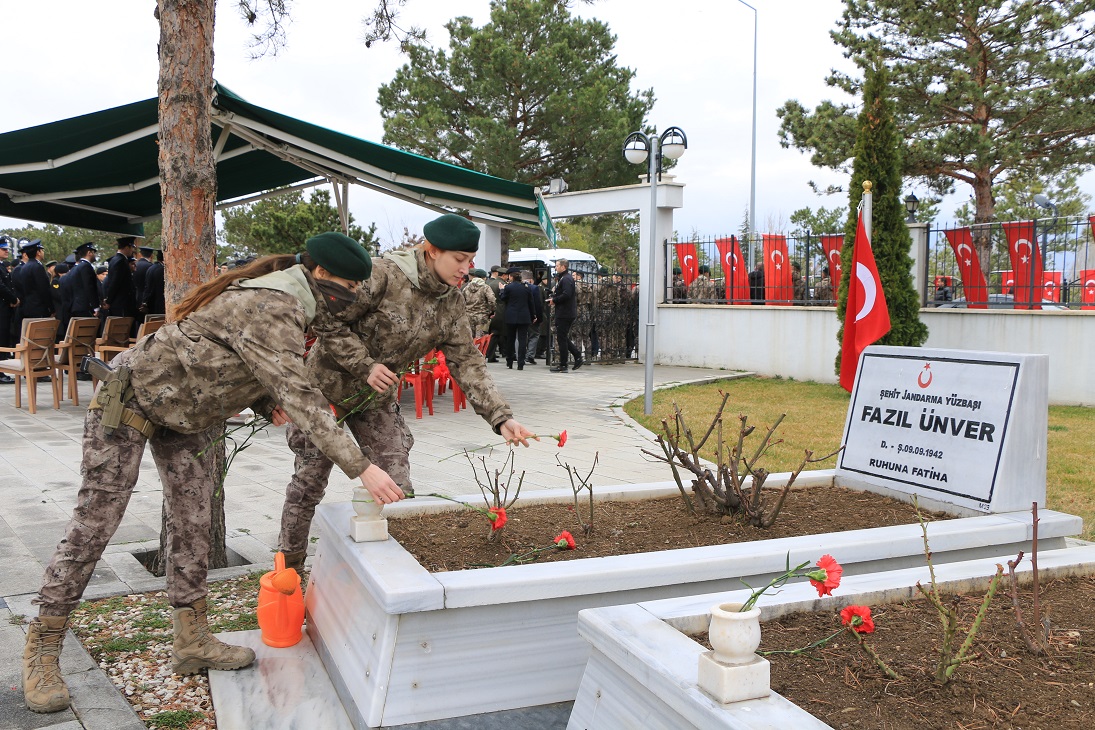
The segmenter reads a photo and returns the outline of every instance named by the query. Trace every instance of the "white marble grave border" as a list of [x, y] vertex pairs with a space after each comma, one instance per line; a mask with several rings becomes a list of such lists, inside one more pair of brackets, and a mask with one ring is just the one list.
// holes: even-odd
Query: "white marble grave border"
[[[308, 631], [355, 727], [373, 727], [418, 722], [574, 700], [590, 648], [577, 634], [577, 615], [583, 609], [736, 589], [743, 578], [754, 585], [782, 572], [788, 559], [794, 564], [832, 553], [845, 567], [846, 575], [913, 566], [923, 562], [921, 528], [916, 524], [753, 542], [467, 571], [428, 573], [397, 541], [355, 543], [347, 535], [353, 509], [347, 502], [319, 506], [314, 524], [320, 537], [307, 595]], [[1031, 514], [1018, 512], [940, 521], [931, 525], [932, 547], [938, 564], [1030, 548]], [[1050, 511], [1040, 512], [1039, 539], [1042, 552], [1065, 548], [1065, 537], [1081, 533], [1081, 518]], [[599, 499], [631, 499], [678, 493], [672, 482], [596, 490]], [[421, 498], [384, 508], [387, 519], [418, 512], [461, 508], [443, 500]], [[569, 489], [534, 492], [524, 504], [552, 501], [569, 504], [574, 497]], [[832, 472], [800, 477], [803, 486], [832, 483]], [[462, 497], [474, 504], [479, 494]]]
[[[707, 649], [689, 637], [707, 630], [712, 605], [744, 600], [749, 591], [743, 590], [584, 610], [579, 613], [578, 632], [592, 647], [567, 730], [603, 730], [640, 726], [649, 730], [683, 730], [690, 728], [740, 730], [825, 728], [830, 727], [773, 691], [768, 698], [722, 705], [700, 689], [697, 683], [699, 657]], [[917, 597], [916, 582], [930, 582], [927, 565], [911, 568], [846, 577], [833, 596], [819, 599], [810, 584], [796, 584], [761, 598], [762, 622], [802, 610], [836, 612], [846, 605], [878, 606]], [[985, 591], [998, 563], [1004, 564], [1015, 555], [1004, 553], [995, 557], [935, 565], [937, 581], [947, 593]], [[1038, 552], [1040, 578], [1095, 574], [1095, 546], [1087, 546]], [[1024, 561], [1016, 572], [1023, 578], [1030, 574], [1030, 561]]]

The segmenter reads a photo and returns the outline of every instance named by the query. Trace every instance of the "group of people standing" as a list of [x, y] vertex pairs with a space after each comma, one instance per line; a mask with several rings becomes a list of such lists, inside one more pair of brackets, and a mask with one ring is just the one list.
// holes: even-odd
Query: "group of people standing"
[[[409, 363], [438, 347], [476, 412], [509, 443], [525, 445], [536, 436], [518, 423], [491, 379], [475, 344], [463, 297], [458, 290], [478, 249], [479, 229], [467, 219], [449, 213], [424, 226], [425, 242], [412, 249], [394, 252], [375, 262], [358, 242], [338, 232], [309, 238], [304, 253], [263, 257], [192, 289], [175, 310], [176, 320], [117, 356], [85, 419], [81, 485], [75, 510], [48, 567], [37, 599], [39, 614], [30, 625], [23, 656], [22, 685], [27, 708], [42, 713], [63, 710], [71, 701], [58, 664], [69, 615], [78, 602], [103, 551], [119, 525], [135, 485], [146, 442], [150, 447], [163, 485], [167, 532], [167, 587], [173, 610], [173, 671], [190, 675], [206, 668], [239, 669], [255, 660], [252, 650], [219, 642], [208, 629], [206, 595], [212, 491], [222, 486], [212, 447], [222, 437], [225, 419], [249, 406], [276, 426], [285, 425], [287, 441], [296, 458], [283, 509], [279, 543], [288, 567], [303, 568], [311, 520], [334, 465], [360, 484], [379, 505], [414, 496], [408, 461], [413, 439], [400, 413], [394, 390]], [[124, 409], [107, 408], [110, 397], [120, 397]], [[310, 351], [304, 347], [308, 334], [317, 337]]]
[[587, 281], [581, 272], [572, 272], [567, 259], [558, 259], [554, 266], [555, 286], [550, 288], [545, 280], [546, 271], [528, 272], [516, 267], [491, 267], [490, 279], [484, 269], [473, 269], [463, 289], [475, 336], [491, 334], [491, 341], [487, 351], [487, 363], [500, 362], [499, 357], [504, 357], [508, 367], [522, 369], [524, 364], [536, 364], [537, 359], [547, 360], [549, 339], [553, 328], [555, 333], [557, 360], [551, 372], [565, 372], [582, 367], [588, 358], [610, 350], [614, 356], [626, 358], [634, 348], [637, 319], [637, 290], [624, 284], [620, 275], [609, 277], [606, 271], [599, 282]]
[[[58, 340], [63, 338], [72, 317], [117, 316], [134, 317], [134, 334], [144, 314], [166, 314], [164, 288], [165, 278], [162, 252], [151, 246], [139, 246], [135, 237], [118, 238], [117, 251], [104, 266], [97, 266], [98, 248], [94, 242], [80, 243], [66, 261], [44, 261], [44, 247], [40, 239], [16, 241], [8, 235], [0, 236], [0, 346], [10, 347], [18, 343], [23, 319], [55, 317], [58, 321]], [[19, 260], [11, 261], [17, 247]], [[10, 378], [4, 375], [0, 382], [9, 382]]]

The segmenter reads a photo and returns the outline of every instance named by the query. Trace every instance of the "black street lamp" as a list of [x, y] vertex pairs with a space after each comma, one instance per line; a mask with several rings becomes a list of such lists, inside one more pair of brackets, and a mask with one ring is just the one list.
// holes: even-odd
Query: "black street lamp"
[[908, 223], [916, 223], [915, 215], [919, 207], [920, 200], [914, 194], [910, 193], [904, 200], [904, 204], [908, 215], [907, 220]]
[[672, 160], [680, 158], [687, 147], [687, 137], [679, 127], [671, 126], [659, 136], [637, 132], [631, 133], [625, 141], [623, 149], [625, 159], [632, 164], [648, 163], [648, 175], [651, 194], [651, 205], [649, 226], [650, 234], [650, 246], [648, 272], [646, 288], [647, 304], [647, 318], [645, 338], [645, 372], [644, 413], [649, 416], [652, 412], [655, 299], [655, 276], [658, 247], [657, 234], [657, 187], [656, 178], [660, 179], [663, 157]]

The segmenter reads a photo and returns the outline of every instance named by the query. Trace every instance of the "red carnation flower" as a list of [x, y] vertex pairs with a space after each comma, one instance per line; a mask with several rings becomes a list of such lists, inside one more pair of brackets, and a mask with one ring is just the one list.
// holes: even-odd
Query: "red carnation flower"
[[499, 530], [504, 526], [507, 520], [506, 512], [504, 507], [491, 507], [488, 511], [488, 518], [491, 522], [491, 526], [492, 532]]
[[873, 633], [875, 629], [869, 606], [848, 606], [841, 610], [841, 619], [844, 626], [850, 626], [856, 633]]
[[833, 589], [839, 586], [843, 570], [837, 561], [830, 555], [824, 555], [817, 563], [818, 570], [813, 571], [809, 574], [811, 583], [818, 592], [820, 597], [831, 595]]
[[567, 440], [567, 431], [563, 430], [559, 435], [555, 437], [558, 442], [558, 447], [562, 448], [565, 444]]
[[574, 538], [569, 531], [564, 531], [554, 538], [554, 543], [558, 548], [571, 550], [575, 549], [576, 545]]

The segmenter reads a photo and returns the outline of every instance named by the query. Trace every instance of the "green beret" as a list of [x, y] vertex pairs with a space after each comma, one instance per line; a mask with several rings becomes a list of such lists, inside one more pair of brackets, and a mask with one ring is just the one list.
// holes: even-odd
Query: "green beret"
[[423, 228], [423, 232], [427, 241], [438, 248], [451, 251], [472, 252], [477, 252], [480, 236], [480, 230], [476, 225], [466, 218], [453, 214], [446, 214], [427, 223]]
[[371, 277], [372, 263], [369, 253], [355, 240], [339, 232], [326, 232], [313, 237], [306, 241], [307, 252], [316, 263], [335, 276], [355, 281], [361, 281]]
[[473, 276], [480, 278], [485, 278], [488, 276], [487, 272], [483, 269], [480, 268], [470, 269], [469, 273]]

